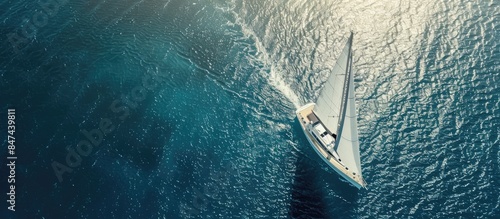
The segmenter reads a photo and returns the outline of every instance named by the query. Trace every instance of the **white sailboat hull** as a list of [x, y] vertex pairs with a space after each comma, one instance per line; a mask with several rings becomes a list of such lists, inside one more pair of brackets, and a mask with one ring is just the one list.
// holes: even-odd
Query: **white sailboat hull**
[[296, 112], [297, 118], [306, 137], [308, 141], [314, 150], [322, 159], [326, 163], [334, 170], [345, 179], [357, 188], [365, 188], [366, 184], [362, 177], [354, 174], [350, 171], [344, 166], [336, 159], [327, 150], [312, 134], [307, 128], [307, 124], [309, 124], [310, 120], [307, 116], [314, 112], [313, 111], [315, 103], [309, 103], [299, 108]]

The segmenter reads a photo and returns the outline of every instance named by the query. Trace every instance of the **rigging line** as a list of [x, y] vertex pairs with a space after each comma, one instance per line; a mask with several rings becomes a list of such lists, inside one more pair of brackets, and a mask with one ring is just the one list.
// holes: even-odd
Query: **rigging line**
[[[329, 102], [325, 101], [325, 102], [329, 107], [331, 109], [337, 109], [338, 108], [337, 105], [332, 103], [334, 106], [334, 107], [331, 106]], [[319, 98], [325, 99], [325, 98], [320, 96]], [[339, 111], [341, 110], [339, 109], [338, 109]], [[340, 114], [340, 112], [337, 113]]]
[[[329, 104], [329, 102], [325, 101], [330, 108], [333, 109], [337, 109], [339, 111], [338, 114], [340, 114], [340, 109], [339, 110], [340, 106], [339, 108], [336, 104], [332, 103], [333, 104], [333, 108], [332, 105]], [[329, 87], [332, 87], [334, 91], [338, 92], [337, 88], [336, 90], [335, 87], [331, 85], [331, 84], [327, 79], [327, 84], [331, 86]], [[324, 96], [320, 94], [320, 97], [318, 98], [321, 98], [325, 99], [325, 98], [321, 96]], [[329, 96], [331, 96], [327, 94], [327, 93], [325, 94]], [[343, 74], [341, 75], [346, 75], [344, 74]], [[331, 97], [330, 99], [332, 99]]]

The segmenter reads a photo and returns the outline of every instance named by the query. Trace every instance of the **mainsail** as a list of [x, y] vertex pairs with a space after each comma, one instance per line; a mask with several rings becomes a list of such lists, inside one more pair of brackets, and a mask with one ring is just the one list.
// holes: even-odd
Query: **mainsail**
[[351, 36], [339, 57], [320, 94], [320, 95], [316, 101], [316, 106], [314, 110], [316, 114], [329, 131], [336, 133], [337, 131], [340, 119], [341, 111], [340, 112], [342, 101], [343, 91], [346, 75], [346, 69], [350, 47], [350, 42], [348, 42], [352, 40]]
[[334, 68], [318, 98], [314, 110], [315, 113], [322, 122], [329, 130], [337, 135], [335, 145], [335, 149], [344, 165], [351, 171], [360, 176], [361, 176], [361, 169], [359, 153], [359, 145], [357, 129], [357, 120], [355, 104], [354, 88], [351, 49], [353, 34], [351, 33], [347, 43], [336, 63]]

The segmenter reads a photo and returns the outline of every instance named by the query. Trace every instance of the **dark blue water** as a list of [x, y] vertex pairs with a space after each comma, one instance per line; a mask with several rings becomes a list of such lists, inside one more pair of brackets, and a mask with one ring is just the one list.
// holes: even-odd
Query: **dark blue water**
[[[7, 210], [8, 204], [2, 201], [0, 218], [338, 218], [498, 218], [500, 214], [500, 157], [500, 68], [499, 3], [494, 1], [469, 2], [460, 0], [405, 2], [383, 1], [191, 1], [169, 0], [144, 1], [134, 0], [82, 1], [4, 1], [0, 2], [0, 64], [2, 166], [0, 166], [2, 194], [7, 193], [7, 108], [16, 108], [16, 213]], [[354, 32], [355, 79], [362, 166], [368, 189], [357, 191], [320, 160], [310, 147], [294, 117], [294, 111], [298, 106], [315, 100], [350, 30]], [[65, 161], [81, 142], [89, 141], [84, 132], [94, 133], [91, 149], [81, 146], [89, 154]], [[61, 172], [59, 180], [53, 168], [55, 164]], [[100, 126], [109, 128], [106, 134]]]

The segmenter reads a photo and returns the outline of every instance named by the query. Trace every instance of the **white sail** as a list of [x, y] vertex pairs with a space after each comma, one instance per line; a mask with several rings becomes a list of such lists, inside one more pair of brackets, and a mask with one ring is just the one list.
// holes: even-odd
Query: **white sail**
[[351, 68], [351, 76], [348, 83], [349, 83], [347, 97], [346, 111], [342, 126], [342, 132], [340, 138], [341, 139], [337, 138], [338, 143], [337, 152], [345, 166], [349, 168], [349, 170], [360, 176], [362, 175], [361, 170], [358, 133], [357, 126], [357, 119], [355, 103], [354, 87], [353, 76], [353, 71]]
[[[354, 73], [351, 47], [353, 40], [353, 33], [351, 33], [346, 46], [342, 51], [330, 75], [324, 85], [316, 103], [310, 103], [303, 106], [296, 111], [298, 119], [311, 145], [327, 164], [338, 172], [342, 176], [358, 188], [363, 188], [367, 185], [362, 176], [361, 168], [355, 99], [354, 86]], [[325, 128], [334, 135], [326, 135]], [[322, 123], [317, 123], [318, 119]], [[334, 143], [333, 147], [330, 146]]]
[[349, 38], [347, 43], [339, 57], [330, 75], [325, 83], [320, 95], [316, 101], [316, 105], [314, 111], [318, 117], [327, 128], [333, 133], [338, 134], [334, 132], [336, 132], [338, 127], [342, 97], [346, 74], [346, 69], [350, 47], [350, 40], [353, 38]]
[[328, 129], [337, 136], [335, 149], [342, 162], [348, 169], [356, 174], [361, 176], [361, 168], [359, 152], [359, 144], [357, 128], [357, 120], [355, 103], [353, 75], [351, 47], [352, 43], [352, 33], [347, 43], [335, 65], [333, 71], [329, 77], [316, 103], [314, 111], [319, 118]]

